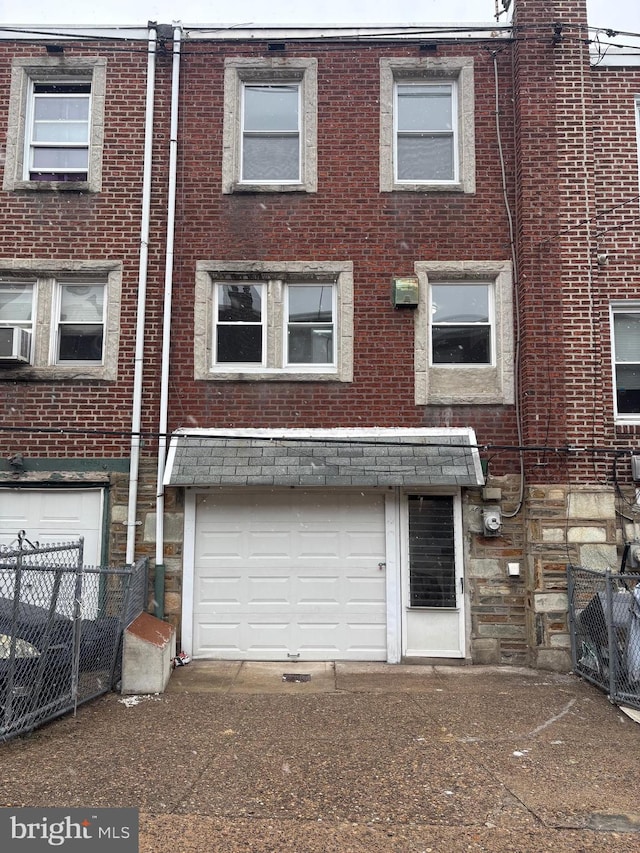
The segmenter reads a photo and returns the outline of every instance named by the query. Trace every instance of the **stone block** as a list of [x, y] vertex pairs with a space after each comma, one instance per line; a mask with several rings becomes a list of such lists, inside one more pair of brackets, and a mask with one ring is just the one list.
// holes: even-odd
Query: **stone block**
[[568, 529], [568, 541], [578, 543], [601, 543], [607, 541], [607, 533], [606, 528], [593, 526], [577, 526]]
[[552, 593], [539, 593], [534, 596], [534, 610], [538, 613], [553, 613], [561, 611], [566, 611], [568, 607], [568, 598], [566, 593], [561, 593], [556, 592]]
[[536, 666], [540, 669], [563, 673], [571, 672], [572, 664], [570, 655], [567, 651], [560, 649], [539, 649], [537, 653]]
[[579, 492], [577, 491], [570, 494], [569, 498], [568, 517], [574, 519], [615, 519], [615, 500], [613, 492]]
[[163, 693], [171, 675], [173, 657], [176, 655], [176, 635], [173, 626], [146, 613], [141, 613], [129, 626], [124, 633], [123, 648], [121, 692], [125, 694], [136, 694]]
[[565, 528], [548, 527], [542, 529], [542, 542], [552, 544], [562, 544], [565, 540]]
[[494, 665], [499, 664], [501, 659], [500, 652], [500, 645], [498, 639], [491, 639], [487, 638], [483, 639], [479, 639], [472, 640], [471, 647], [472, 659], [474, 664], [481, 665]]
[[469, 577], [487, 578], [498, 577], [504, 577], [504, 573], [498, 560], [488, 559], [472, 559], [468, 561], [467, 573]]
[[579, 564], [583, 567], [597, 570], [617, 567], [619, 561], [615, 545], [599, 544], [585, 544], [580, 547], [579, 552]]

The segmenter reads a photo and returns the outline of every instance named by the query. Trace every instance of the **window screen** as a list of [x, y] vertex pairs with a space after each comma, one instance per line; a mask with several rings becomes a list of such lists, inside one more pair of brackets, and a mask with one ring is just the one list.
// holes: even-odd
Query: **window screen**
[[456, 607], [453, 500], [451, 496], [410, 496], [408, 501], [409, 509], [410, 603], [410, 607]]

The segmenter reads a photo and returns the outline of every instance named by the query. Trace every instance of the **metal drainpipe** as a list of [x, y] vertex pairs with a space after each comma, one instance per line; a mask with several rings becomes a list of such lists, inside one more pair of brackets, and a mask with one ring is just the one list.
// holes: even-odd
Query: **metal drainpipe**
[[179, 101], [180, 56], [182, 28], [179, 22], [174, 22], [170, 136], [169, 178], [167, 210], [167, 229], [165, 267], [164, 311], [163, 324], [160, 398], [156, 509], [156, 543], [155, 566], [155, 615], [159, 618], [164, 618], [164, 595], [165, 577], [164, 554], [164, 471], [166, 462], [170, 345], [175, 229], [175, 214]]
[[133, 392], [128, 505], [127, 517], [126, 564], [133, 564], [135, 556], [135, 542], [139, 469], [144, 357], [146, 299], [147, 283], [152, 167], [152, 155], [155, 85], [155, 67], [157, 40], [157, 31], [155, 26], [150, 24], [148, 34], [148, 51], [143, 176], [142, 213], [140, 237], [137, 312], [134, 365], [134, 385]]

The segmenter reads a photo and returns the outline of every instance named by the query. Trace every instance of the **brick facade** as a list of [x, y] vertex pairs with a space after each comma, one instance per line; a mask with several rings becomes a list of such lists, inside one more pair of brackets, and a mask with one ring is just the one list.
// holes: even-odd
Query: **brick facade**
[[[463, 489], [464, 550], [470, 656], [476, 662], [568, 666], [565, 565], [572, 560], [591, 566], [615, 565], [634, 528], [620, 528], [616, 492], [632, 506], [634, 494], [627, 463], [640, 426], [614, 422], [609, 302], [638, 298], [638, 155], [634, 98], [640, 93], [640, 69], [590, 65], [585, 0], [515, 0], [514, 39], [435, 39], [428, 47], [421, 36], [366, 41], [343, 37], [329, 40], [300, 35], [283, 40], [286, 62], [317, 68], [317, 185], [312, 192], [228, 192], [224, 173], [225, 61], [275, 62], [268, 37], [190, 37], [182, 44], [168, 416], [168, 431], [185, 428], [473, 427], [487, 471], [487, 488], [497, 490], [504, 523], [499, 537], [485, 537], [480, 514], [487, 503], [480, 488]], [[116, 381], [71, 377], [42, 380], [30, 367], [0, 373], [0, 459], [21, 451], [27, 460], [24, 474], [0, 464], [0, 483], [51, 483], [51, 473], [40, 473], [42, 460], [56, 460], [63, 480], [81, 459], [84, 481], [109, 483], [108, 561], [124, 560], [129, 482], [118, 466], [129, 459], [139, 281], [147, 45], [142, 39], [116, 51], [109, 41], [64, 41], [64, 58], [97, 56], [107, 60], [101, 192], [0, 191], [0, 255], [6, 272], [14, 261], [115, 261], [122, 266], [122, 294]], [[259, 381], [204, 378], [194, 362], [194, 302], [198, 264], [346, 264], [353, 270], [353, 375], [351, 381]], [[415, 276], [416, 270], [463, 261], [512, 265], [514, 288], [514, 384], [517, 403], [416, 403], [416, 313], [391, 306], [391, 278]], [[463, 61], [473, 66], [475, 192], [381, 192], [381, 68], [408, 61], [446, 65]], [[136, 519], [136, 555], [155, 556], [156, 473], [169, 169], [171, 40], [164, 31], [157, 58], [143, 384], [141, 461]], [[183, 489], [165, 490], [164, 588], [166, 617], [179, 626], [182, 603]], [[46, 55], [45, 41], [0, 43], [0, 140], [10, 135], [9, 96], [12, 59]], [[508, 563], [518, 563], [520, 576], [508, 576]]]

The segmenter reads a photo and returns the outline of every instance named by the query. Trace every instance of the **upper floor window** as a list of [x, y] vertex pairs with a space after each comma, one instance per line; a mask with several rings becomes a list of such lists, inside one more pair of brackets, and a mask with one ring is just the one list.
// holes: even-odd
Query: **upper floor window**
[[3, 186], [5, 190], [26, 189], [60, 189], [99, 191], [102, 186], [102, 162], [104, 127], [104, 106], [106, 82], [106, 60], [101, 58], [47, 57], [13, 59], [9, 111], [9, 125]]
[[242, 129], [241, 183], [283, 183], [300, 182], [300, 83], [285, 85], [268, 85], [244, 83], [242, 87], [243, 98]]
[[19, 326], [29, 332], [33, 332], [35, 295], [35, 282], [7, 281], [0, 281], [0, 326]]
[[91, 82], [32, 82], [28, 106], [28, 129], [25, 135], [26, 147], [24, 162], [24, 180], [71, 181], [87, 181], [89, 166], [89, 150], [91, 90]]
[[475, 193], [475, 147], [473, 59], [460, 58], [426, 58], [416, 59], [404, 57], [395, 59], [381, 58], [380, 173], [380, 191], [453, 191]]
[[9, 363], [3, 367], [3, 376], [11, 369], [19, 371], [22, 378], [50, 379], [91, 377], [101, 379], [116, 379], [117, 372], [120, 324], [121, 284], [122, 272], [121, 264], [114, 262], [81, 262], [0, 260], [0, 327], [19, 327], [30, 333], [30, 363], [33, 373], [26, 373], [30, 365], [13, 366]]
[[640, 303], [616, 303], [611, 306], [612, 336], [613, 370], [615, 394], [615, 415], [622, 420], [640, 421]]
[[513, 404], [515, 389], [514, 365], [515, 343], [514, 335], [512, 267], [509, 261], [462, 261], [422, 261], [414, 264], [419, 283], [419, 300], [415, 318], [415, 401], [417, 405], [496, 404]]
[[102, 362], [104, 330], [106, 288], [104, 284], [82, 283], [58, 283], [57, 290], [56, 330], [53, 337], [54, 343], [53, 361], [57, 363], [78, 362]]
[[[217, 282], [215, 290], [215, 341], [213, 366], [241, 365], [246, 368], [283, 366], [288, 367], [295, 366], [303, 369], [318, 366], [326, 367], [334, 365], [334, 306], [336, 285], [332, 283], [277, 283], [283, 290], [284, 311], [278, 312], [274, 298], [270, 299], [269, 284], [260, 282], [224, 283]], [[283, 327], [281, 337], [283, 348], [282, 357], [270, 365], [267, 358], [269, 325], [268, 316], [270, 311], [281, 316]]]
[[430, 284], [431, 363], [435, 365], [489, 365], [493, 363], [493, 284], [481, 282], [447, 282]]
[[222, 176], [224, 193], [243, 191], [298, 191], [315, 192], [317, 187], [317, 61], [313, 59], [279, 57], [275, 59], [251, 58], [228, 58], [225, 62], [225, 106], [223, 132], [223, 153]]
[[[309, 263], [305, 262], [285, 262], [280, 265], [249, 261], [232, 263], [199, 262], [196, 285], [195, 344], [195, 376], [199, 379], [295, 379], [351, 381], [353, 369], [353, 299], [352, 266], [350, 262]], [[209, 329], [202, 321], [207, 315], [214, 317]]]
[[456, 182], [458, 173], [457, 132], [456, 86], [455, 82], [409, 82], [395, 84], [395, 112], [396, 130], [395, 139], [396, 147], [394, 161], [396, 182], [416, 183]]

